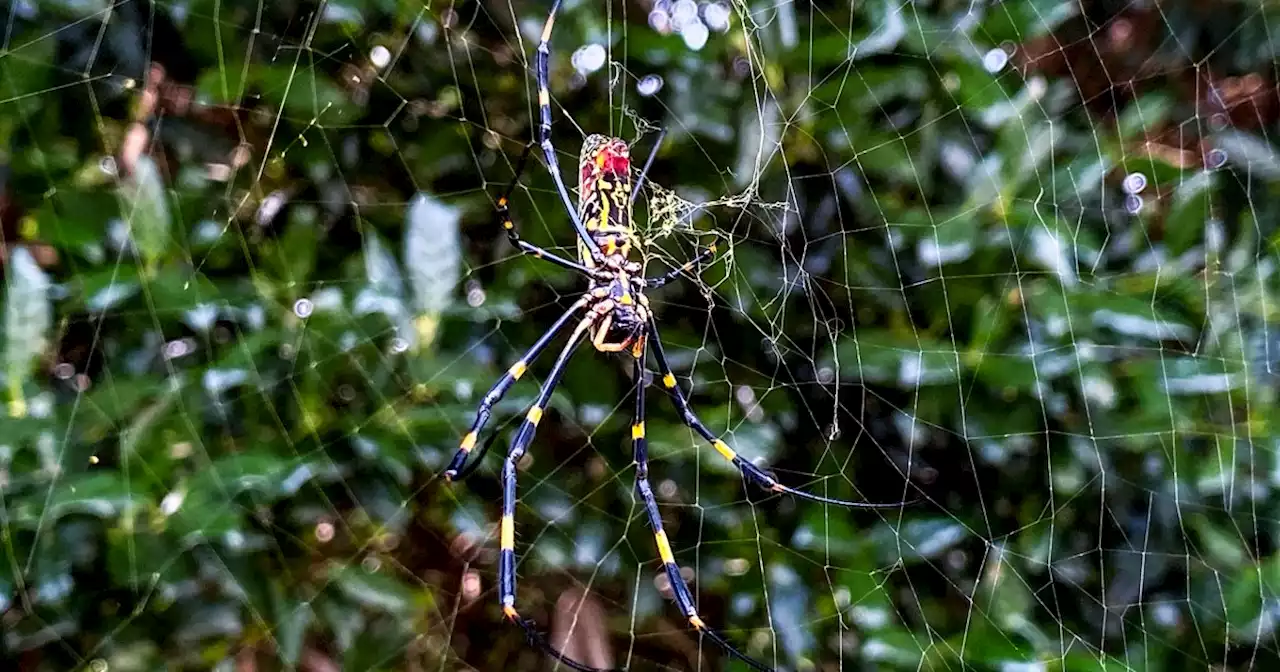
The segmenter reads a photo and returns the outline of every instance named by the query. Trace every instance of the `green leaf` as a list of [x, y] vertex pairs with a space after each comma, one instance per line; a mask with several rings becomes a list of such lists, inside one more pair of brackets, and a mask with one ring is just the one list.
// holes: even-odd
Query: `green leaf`
[[1175, 340], [1189, 341], [1199, 332], [1193, 325], [1173, 311], [1157, 305], [1150, 300], [1113, 292], [1100, 287], [1077, 284], [1069, 289], [1038, 282], [1031, 285], [1023, 295], [1023, 300], [1032, 313], [1042, 320], [1048, 335], [1059, 339], [1078, 339], [1089, 333], [1109, 333], [1148, 341]]
[[67, 286], [72, 290], [77, 307], [94, 314], [104, 314], [120, 306], [138, 294], [141, 288], [139, 281], [138, 269], [134, 266], [121, 264], [98, 270], [87, 270], [68, 280]]
[[308, 630], [315, 620], [315, 615], [310, 605], [306, 602], [278, 595], [275, 602], [276, 620], [276, 630], [274, 638], [277, 652], [282, 662], [289, 666], [296, 666], [302, 655]]
[[8, 150], [8, 134], [17, 128], [16, 122], [40, 111], [49, 98], [41, 94], [46, 91], [57, 72], [56, 63], [57, 33], [53, 32], [40, 36], [19, 30], [16, 35], [11, 35], [5, 42], [5, 50], [0, 56], [0, 140]]
[[1127, 363], [1126, 372], [1143, 385], [1149, 385], [1158, 389], [1162, 397], [1192, 396], [1197, 397], [1244, 388], [1248, 381], [1243, 361], [1217, 357], [1200, 357], [1177, 355], [1165, 355], [1161, 357]]
[[58, 189], [35, 214], [36, 234], [40, 240], [72, 252], [79, 252], [94, 249], [101, 250], [107, 218], [120, 209], [118, 196], [109, 189], [78, 189], [69, 186], [64, 189]]
[[[255, 69], [245, 69], [241, 54], [231, 53], [224, 46], [224, 67], [206, 69], [195, 84], [195, 90], [202, 99], [216, 104], [232, 105], [243, 98], [246, 73]], [[193, 23], [203, 23], [210, 34], [217, 30], [212, 21], [193, 21]]]
[[367, 608], [392, 614], [403, 618], [419, 614], [429, 603], [427, 596], [393, 577], [383, 573], [371, 572], [360, 566], [334, 564], [329, 567], [328, 575], [338, 589], [347, 597]]
[[1213, 139], [1215, 146], [1226, 153], [1228, 161], [1242, 168], [1246, 173], [1269, 180], [1280, 180], [1280, 153], [1267, 141], [1249, 133], [1231, 130], [1216, 134]]
[[867, 541], [876, 551], [881, 560], [888, 564], [898, 560], [898, 552], [902, 553], [902, 561], [915, 563], [938, 558], [970, 537], [970, 532], [965, 526], [953, 519], [941, 517], [913, 517], [904, 523], [880, 524], [873, 528], [867, 536]]
[[308, 204], [300, 204], [290, 209], [286, 228], [280, 239], [266, 247], [279, 276], [291, 292], [288, 296], [293, 299], [299, 298], [315, 270], [317, 255], [321, 247], [321, 236], [316, 209]]
[[1174, 190], [1172, 202], [1164, 221], [1164, 239], [1171, 253], [1180, 254], [1197, 242], [1203, 240], [1207, 220], [1212, 217], [1211, 199], [1216, 189], [1215, 174], [1210, 172], [1199, 172], [1177, 185]]
[[46, 4], [51, 8], [55, 8], [76, 19], [86, 19], [110, 10], [111, 4], [109, 0], [51, 0]]
[[219, 541], [229, 541], [242, 536], [247, 526], [240, 506], [225, 494], [215, 490], [185, 491], [180, 487], [167, 494], [161, 501], [162, 512], [167, 518], [167, 526], [178, 538], [183, 548]]
[[412, 347], [416, 342], [416, 336], [404, 298], [405, 293], [404, 282], [397, 262], [377, 234], [370, 232], [365, 235], [363, 260], [366, 285], [357, 296], [353, 304], [353, 312], [357, 315], [383, 315], [394, 327], [395, 334], [406, 341]]
[[1023, 577], [1017, 555], [1001, 545], [989, 546], [987, 558], [982, 564], [983, 572], [974, 591], [975, 606], [998, 621], [997, 625], [1004, 630], [1016, 631], [1031, 623], [1034, 615], [1031, 611], [1034, 602]]
[[1075, 287], [1081, 280], [1081, 267], [1090, 267], [1096, 262], [1101, 251], [1101, 247], [1093, 232], [1070, 224], [1058, 216], [1055, 208], [1018, 203], [1009, 209], [1005, 221], [1020, 228], [1025, 236], [1019, 248], [1019, 255], [1028, 263], [1053, 273], [1063, 286]]
[[148, 500], [140, 490], [137, 482], [127, 483], [120, 473], [103, 471], [90, 474], [78, 474], [64, 478], [47, 497], [44, 492], [22, 499], [12, 513], [14, 521], [27, 527], [53, 523], [68, 515], [79, 514], [103, 519], [130, 516], [148, 506]]
[[864, 59], [883, 53], [891, 52], [907, 34], [907, 22], [904, 17], [903, 4], [892, 0], [883, 0], [877, 3], [871, 3], [867, 10], [868, 18], [874, 27], [871, 33], [853, 44], [849, 53], [852, 60]]
[[1280, 555], [1273, 555], [1258, 563], [1245, 565], [1228, 576], [1225, 592], [1225, 614], [1229, 640], [1237, 643], [1250, 644], [1268, 640], [1276, 629], [1277, 621], [1274, 611], [1280, 585]]
[[914, 634], [902, 629], [895, 629], [889, 631], [879, 632], [861, 642], [860, 651], [863, 658], [873, 664], [880, 663], [889, 668], [904, 669], [936, 669], [929, 667], [921, 667], [927, 653], [922, 648], [919, 640]]
[[175, 380], [169, 378], [168, 382], [153, 401], [130, 418], [127, 426], [120, 432], [119, 441], [119, 450], [121, 455], [132, 455], [137, 452], [145, 437], [166, 414], [178, 398], [180, 390]]
[[1248, 558], [1248, 552], [1242, 545], [1240, 535], [1234, 532], [1228, 533], [1225, 528], [1221, 528], [1203, 514], [1195, 514], [1190, 517], [1191, 524], [1201, 545], [1201, 558], [1208, 564], [1218, 570], [1225, 571], [1233, 571], [1243, 566]]
[[838, 357], [838, 368], [845, 379], [896, 385], [905, 389], [954, 383], [962, 368], [954, 346], [941, 341], [883, 330], [865, 328], [857, 330], [853, 336], [843, 339], [836, 345], [835, 353]]
[[251, 492], [269, 502], [297, 492], [302, 485], [314, 479], [332, 480], [337, 477], [336, 467], [331, 462], [281, 455], [266, 447], [256, 447], [249, 450], [220, 458], [210, 469], [202, 472], [192, 481], [192, 490], [220, 494], [224, 497], [234, 497], [247, 492]]
[[1015, 195], [1025, 188], [1031, 192], [1039, 192], [1048, 180], [1048, 170], [1045, 165], [1068, 137], [1061, 127], [1030, 111], [1017, 116], [1017, 123], [1006, 125], [1001, 134], [1001, 151], [1006, 161], [1003, 192], [1007, 195]]
[[1117, 121], [1120, 137], [1127, 141], [1140, 139], [1146, 134], [1154, 134], [1166, 123], [1173, 110], [1174, 102], [1172, 98], [1161, 92], [1144, 95], [1130, 102], [1124, 109]]
[[312, 126], [321, 126], [348, 120], [354, 115], [355, 106], [345, 92], [325, 73], [311, 65], [281, 66], [258, 65], [250, 69], [251, 80], [261, 88], [263, 99], [274, 106], [279, 107], [299, 125]]
[[[145, 283], [148, 291], [149, 309], [163, 319], [177, 319], [183, 317], [187, 311], [210, 304], [241, 299], [214, 282], [202, 272], [188, 265], [175, 263], [166, 265], [154, 274], [150, 280], [136, 276], [132, 280]], [[121, 289], [131, 289], [132, 285], [121, 285]], [[121, 273], [123, 281], [124, 268]]]
[[107, 530], [105, 559], [108, 576], [117, 584], [138, 591], [145, 590], [148, 585], [159, 583], [170, 586], [183, 580], [190, 579], [190, 566], [174, 556], [176, 550], [171, 539], [150, 532], [140, 533], [131, 525], [118, 525]]
[[1061, 2], [1054, 0], [1004, 0], [1000, 2], [987, 5], [986, 14], [975, 34], [995, 44], [1006, 42], [1023, 43], [1034, 38], [1052, 33], [1056, 29], [1079, 12], [1079, 7], [1075, 3]]
[[767, 574], [770, 593], [775, 596], [770, 605], [772, 620], [781, 647], [791, 660], [799, 660], [810, 655], [815, 647], [815, 643], [812, 630], [804, 626], [813, 610], [811, 589], [790, 565], [775, 561], [768, 567]]
[[130, 237], [145, 265], [151, 268], [164, 257], [173, 241], [171, 232], [173, 225], [163, 179], [155, 162], [150, 156], [143, 155], [138, 157], [132, 173], [121, 179], [120, 188], [123, 204], [123, 215], [128, 226]]

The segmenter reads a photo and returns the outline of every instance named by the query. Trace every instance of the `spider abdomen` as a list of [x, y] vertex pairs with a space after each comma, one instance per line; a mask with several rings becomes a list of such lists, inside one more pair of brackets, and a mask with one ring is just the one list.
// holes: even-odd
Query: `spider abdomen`
[[[622, 257], [618, 261], [625, 262], [633, 246], [631, 195], [632, 183], [628, 145], [619, 138], [595, 134], [587, 137], [581, 151], [579, 165], [579, 214], [587, 232], [605, 257]], [[584, 244], [579, 242], [579, 255], [584, 264], [590, 267], [598, 264]]]

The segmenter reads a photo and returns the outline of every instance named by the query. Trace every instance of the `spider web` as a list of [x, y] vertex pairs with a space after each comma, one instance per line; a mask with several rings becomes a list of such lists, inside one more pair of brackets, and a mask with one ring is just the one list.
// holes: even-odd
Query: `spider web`
[[[581, 140], [593, 132], [624, 137], [643, 158], [666, 131], [635, 214], [648, 276], [682, 265], [714, 240], [716, 260], [649, 295], [678, 381], [711, 431], [784, 483], [825, 496], [875, 502], [920, 501], [900, 509], [858, 511], [759, 492], [687, 427], [656, 385], [647, 390], [650, 471], [669, 538], [704, 620], [746, 653], [777, 669], [1234, 669], [1275, 662], [1276, 594], [1272, 346], [1276, 99], [1267, 2], [1220, 2], [1212, 18], [1185, 4], [1017, 1], [820, 4], [665, 1], [566, 5], [552, 34], [551, 91], [555, 146], [571, 190]], [[525, 3], [223, 2], [14, 3], [0, 57], [0, 136], [10, 139], [3, 224], [7, 419], [0, 433], [3, 657], [33, 669], [553, 669], [497, 608], [498, 456], [490, 453], [472, 479], [448, 486], [439, 478], [487, 387], [583, 292], [581, 277], [511, 251], [491, 213], [538, 118], [531, 59], [548, 7]], [[747, 669], [688, 628], [673, 602], [634, 484], [630, 367], [583, 347], [572, 361], [519, 471], [517, 606], [577, 660], [634, 670]], [[526, 240], [572, 258], [577, 244], [544, 164], [533, 159], [512, 196], [512, 213]], [[560, 338], [498, 406], [490, 426], [507, 438], [545, 380]]]

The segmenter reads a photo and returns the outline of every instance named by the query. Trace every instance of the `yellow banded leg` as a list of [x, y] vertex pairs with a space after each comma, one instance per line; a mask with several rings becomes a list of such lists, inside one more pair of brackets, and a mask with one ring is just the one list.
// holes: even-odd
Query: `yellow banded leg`
[[660, 371], [663, 375], [664, 384], [684, 422], [710, 444], [723, 457], [732, 463], [746, 479], [772, 492], [791, 495], [812, 501], [851, 508], [873, 509], [899, 508], [910, 502], [880, 503], [862, 502], [832, 498], [785, 486], [751, 462], [744, 459], [706, 427], [694, 412], [678, 385], [668, 385], [667, 381], [674, 383], [674, 374], [665, 356], [655, 322], [651, 316], [649, 323], [648, 336]]
[[535, 53], [535, 75], [538, 94], [540, 123], [538, 127], [537, 140], [565, 211], [572, 223], [582, 245], [586, 248], [587, 252], [584, 256], [598, 262], [603, 260], [603, 255], [597, 243], [590, 236], [584, 226], [577, 207], [563, 180], [556, 152], [552, 143], [552, 123], [549, 88], [550, 58], [550, 37], [561, 0], [554, 0], [543, 30], [542, 36]]
[[522, 239], [512, 217], [509, 206], [510, 195], [518, 184], [535, 144], [531, 143], [526, 145], [516, 165], [515, 174], [502, 195], [498, 198], [496, 208], [496, 215], [511, 244], [522, 253], [546, 260], [560, 266], [574, 270], [587, 275], [591, 275], [591, 270], [582, 264], [555, 254], [532, 244]]
[[493, 408], [505, 395], [509, 390], [527, 371], [528, 363], [534, 360], [563, 328], [589, 301], [589, 297], [584, 296], [576, 301], [529, 350], [525, 352], [491, 388], [482, 400], [477, 410], [476, 416], [469, 431], [463, 437], [458, 448], [444, 473], [446, 480], [452, 480], [464, 473], [463, 468], [469, 454], [476, 446], [480, 432], [491, 417]]
[[647, 439], [645, 435], [645, 398], [643, 357], [636, 357], [634, 361], [635, 399], [632, 433], [633, 455], [636, 465], [636, 488], [642, 502], [654, 535], [656, 547], [678, 606], [686, 618], [695, 614], [692, 597], [680, 573], [656, 503], [649, 479], [648, 470]]
[[576, 670], [595, 672], [595, 668], [584, 666], [567, 658], [548, 643], [537, 630], [533, 623], [521, 617], [515, 607], [516, 591], [516, 567], [514, 515], [517, 498], [517, 467], [533, 439], [539, 422], [554, 390], [561, 379], [571, 356], [584, 339], [597, 316], [590, 314], [581, 320], [554, 363], [534, 403], [522, 421], [513, 438], [501, 472], [503, 496], [500, 528], [499, 585], [499, 599], [504, 616], [522, 627], [531, 640], [545, 653]]
[[636, 463], [636, 487], [653, 532], [658, 553], [678, 608], [691, 626], [710, 638], [731, 655], [743, 661], [756, 670], [771, 672], [770, 668], [739, 651], [722, 636], [708, 628], [697, 612], [691, 592], [681, 573], [665, 530], [648, 475], [647, 441], [645, 437], [644, 363], [642, 356], [634, 359], [635, 405], [632, 434], [634, 459]]

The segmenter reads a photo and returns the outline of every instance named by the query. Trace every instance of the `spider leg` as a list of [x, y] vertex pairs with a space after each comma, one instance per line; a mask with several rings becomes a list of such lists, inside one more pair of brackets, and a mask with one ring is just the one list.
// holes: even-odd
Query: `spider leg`
[[716, 244], [713, 242], [698, 255], [678, 268], [670, 270], [663, 275], [652, 278], [647, 278], [643, 280], [644, 284], [646, 288], [655, 288], [660, 287], [675, 279], [682, 274], [696, 267], [716, 253]]
[[586, 230], [561, 175], [557, 157], [551, 138], [551, 126], [552, 122], [549, 87], [549, 68], [550, 50], [549, 41], [561, 0], [555, 0], [546, 20], [535, 57], [535, 68], [541, 121], [538, 132], [538, 139], [549, 171], [576, 232], [589, 251], [592, 258], [599, 261], [603, 260], [604, 256], [595, 240]]
[[641, 498], [653, 532], [660, 557], [677, 605], [691, 626], [708, 637], [733, 657], [740, 659], [754, 669], [769, 672], [774, 670], [738, 650], [719, 633], [707, 626], [697, 613], [691, 591], [681, 574], [663, 526], [659, 510], [648, 477], [647, 441], [645, 435], [645, 397], [643, 351], [634, 359], [635, 397], [635, 407], [632, 434], [634, 459], [636, 463], [636, 488]]
[[630, 194], [630, 203], [634, 203], [643, 186], [648, 172], [661, 146], [666, 134], [666, 129], [661, 129], [647, 158], [639, 174]]
[[501, 481], [503, 492], [503, 506], [500, 527], [499, 594], [504, 616], [522, 627], [530, 641], [547, 655], [580, 672], [606, 672], [573, 661], [554, 648], [537, 629], [534, 623], [520, 616], [514, 607], [516, 584], [516, 567], [514, 519], [517, 490], [517, 465], [534, 437], [537, 425], [550, 398], [562, 375], [571, 356], [596, 318], [596, 314], [590, 314], [579, 323], [555, 362], [536, 399], [513, 438], [501, 472]]
[[452, 480], [467, 475], [475, 465], [464, 470], [463, 466], [470, 452], [474, 449], [480, 432], [491, 416], [493, 406], [501, 399], [526, 371], [529, 364], [533, 361], [575, 314], [577, 314], [590, 299], [590, 295], [585, 295], [573, 304], [508, 370], [491, 388], [480, 403], [473, 423], [468, 433], [464, 436], [458, 449], [444, 472], [445, 480]]
[[521, 238], [512, 218], [509, 206], [509, 200], [510, 196], [518, 184], [534, 145], [526, 144], [517, 163], [515, 174], [511, 181], [497, 201], [497, 215], [512, 245], [525, 254], [549, 261], [557, 265], [591, 276], [596, 274], [591, 269], [575, 261], [562, 257], [530, 243]]
[[853, 501], [827, 497], [784, 485], [752, 463], [744, 459], [723, 441], [716, 437], [701, 421], [693, 411], [684, 394], [680, 389], [670, 366], [666, 359], [654, 320], [651, 316], [648, 328], [652, 345], [662, 378], [662, 385], [669, 393], [684, 422], [713, 446], [720, 455], [731, 462], [745, 478], [770, 491], [794, 496], [812, 501], [855, 509], [881, 509], [898, 508], [909, 505], [914, 501], [891, 503], [877, 503]]

